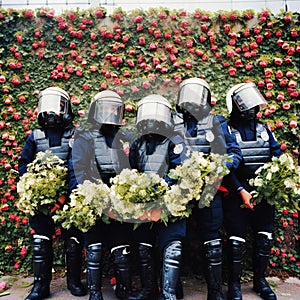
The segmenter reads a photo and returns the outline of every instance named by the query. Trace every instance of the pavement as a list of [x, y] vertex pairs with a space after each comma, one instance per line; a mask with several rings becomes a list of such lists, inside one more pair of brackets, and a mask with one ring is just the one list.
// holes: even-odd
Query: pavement
[[[0, 291], [0, 298], [4, 300], [24, 300], [30, 291], [32, 286], [33, 278], [31, 277], [13, 276], [0, 276], [0, 282], [6, 281], [9, 287], [2, 295]], [[284, 281], [276, 277], [271, 277], [267, 279], [277, 295], [277, 300], [300, 300], [300, 279], [292, 277], [284, 280]], [[206, 300], [206, 285], [203, 279], [198, 279], [194, 277], [182, 277], [182, 279], [184, 290], [184, 300]], [[57, 277], [51, 281], [51, 296], [46, 299], [67, 300], [88, 300], [89, 296], [88, 295], [81, 297], [76, 297], [70, 294], [66, 287], [66, 281], [65, 277]], [[243, 300], [251, 300], [262, 299], [252, 291], [252, 282], [242, 283]], [[117, 299], [114, 294], [114, 290], [110, 284], [108, 278], [103, 278], [103, 296], [105, 300], [113, 300]], [[224, 292], [226, 291], [226, 287], [224, 285]], [[85, 280], [83, 280], [84, 284]]]

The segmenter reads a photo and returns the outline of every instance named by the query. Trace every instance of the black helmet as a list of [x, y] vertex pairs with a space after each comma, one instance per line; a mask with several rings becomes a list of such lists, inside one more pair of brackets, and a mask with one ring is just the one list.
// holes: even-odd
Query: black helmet
[[39, 99], [38, 106], [38, 122], [41, 127], [45, 128], [58, 127], [69, 128], [71, 127], [74, 116], [72, 112], [69, 94], [64, 90], [58, 87], [50, 87], [40, 92], [38, 99]]
[[241, 83], [234, 86], [227, 92], [226, 97], [227, 110], [233, 117], [249, 119], [253, 119], [255, 118], [260, 106], [266, 105], [267, 103], [265, 99], [260, 92], [254, 83], [251, 82], [247, 83]]
[[210, 88], [208, 84], [205, 80], [198, 78], [191, 78], [183, 81], [180, 85], [178, 94], [177, 103], [176, 107], [178, 112], [187, 113], [193, 116], [198, 120], [199, 120], [208, 115], [211, 110], [211, 97]]
[[88, 117], [87, 121], [92, 124], [94, 124], [99, 127], [103, 124], [108, 124], [112, 125], [121, 126], [122, 124], [122, 120], [124, 116], [124, 105], [123, 101], [119, 95], [115, 92], [110, 90], [105, 90], [100, 92], [95, 95], [89, 109]]
[[173, 128], [174, 124], [172, 118], [172, 110], [170, 102], [165, 98], [163, 96], [155, 94], [151, 94], [143, 98], [138, 102], [137, 107], [137, 114], [136, 123], [138, 131], [145, 133], [155, 133], [163, 135], [168, 131]]

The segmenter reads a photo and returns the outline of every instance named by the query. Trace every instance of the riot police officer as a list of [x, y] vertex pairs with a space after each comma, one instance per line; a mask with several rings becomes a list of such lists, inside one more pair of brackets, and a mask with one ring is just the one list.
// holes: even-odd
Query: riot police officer
[[[231, 171], [237, 168], [241, 160], [241, 152], [234, 135], [230, 134], [225, 118], [220, 115], [214, 115], [211, 111], [211, 94], [209, 85], [205, 80], [198, 78], [190, 78], [185, 80], [180, 84], [177, 102], [177, 112], [175, 122], [175, 128], [183, 134], [188, 149], [192, 151], [199, 151], [208, 154], [210, 153], [227, 154], [232, 157], [232, 161], [226, 163], [227, 167]], [[207, 283], [208, 291], [207, 300], [219, 300], [224, 299], [222, 291], [222, 244], [219, 230], [220, 231], [222, 224], [223, 213], [222, 209], [223, 191], [216, 189], [214, 197], [209, 207], [197, 207], [193, 213], [197, 223], [197, 233], [204, 251], [205, 256], [204, 260], [205, 266], [205, 278]]]
[[[137, 118], [136, 123], [138, 131], [141, 135], [133, 143], [130, 149], [130, 161], [131, 167], [141, 172], [158, 174], [168, 182], [169, 185], [173, 183], [167, 175], [170, 169], [174, 168], [178, 165], [185, 159], [186, 152], [184, 142], [181, 136], [173, 130], [173, 123], [170, 102], [165, 98], [156, 94], [145, 96], [138, 104]], [[180, 220], [173, 223], [170, 222], [167, 226], [159, 222], [155, 223], [153, 227], [149, 224], [143, 224], [134, 232], [135, 240], [138, 244], [138, 250], [142, 288], [141, 292], [135, 297], [130, 297], [129, 300], [152, 300], [157, 299], [157, 285], [153, 260], [153, 246], [156, 239], [162, 258], [161, 280], [162, 284], [161, 299], [177, 299], [176, 294], [176, 288], [179, 277], [181, 265], [183, 240], [186, 232], [186, 224], [185, 220]]]
[[[74, 117], [71, 108], [70, 98], [66, 91], [57, 87], [50, 87], [40, 92], [38, 106], [38, 122], [41, 128], [35, 128], [26, 141], [19, 162], [19, 173], [21, 177], [27, 170], [27, 165], [33, 161], [38, 152], [49, 150], [63, 160], [66, 164], [71, 150], [70, 144], [73, 137], [74, 131], [72, 122]], [[52, 277], [53, 249], [52, 248], [52, 237], [55, 233], [55, 226], [51, 215], [46, 215], [38, 212], [36, 215], [30, 217], [30, 226], [34, 229], [33, 242], [33, 255], [34, 285], [26, 300], [43, 299], [49, 296], [50, 292], [50, 284]], [[76, 296], [82, 296], [86, 294], [86, 291], [80, 280], [81, 278], [81, 264], [83, 245], [83, 238], [81, 233], [74, 228], [67, 230], [62, 229], [62, 237], [64, 240], [64, 245], [67, 274], [67, 286], [71, 293]]]
[[[129, 162], [124, 147], [124, 143], [130, 141], [130, 136], [124, 133], [121, 129], [122, 121], [124, 113], [124, 104], [122, 99], [116, 92], [109, 90], [99, 92], [95, 95], [89, 109], [86, 126], [77, 128], [76, 130], [71, 159], [69, 161], [70, 190], [73, 190], [78, 184], [82, 184], [85, 180], [89, 180], [93, 182], [100, 179], [106, 184], [110, 186], [110, 179], [118, 174], [124, 168], [129, 166]], [[129, 264], [130, 244], [130, 234], [132, 230], [131, 224], [110, 219], [110, 224], [106, 224], [101, 220], [97, 220], [96, 224], [87, 232], [84, 234], [87, 251], [86, 259], [89, 300], [99, 300], [103, 299], [101, 289], [102, 267], [101, 262], [104, 250], [108, 246], [111, 250], [111, 254], [117, 283], [115, 293], [118, 298], [125, 299], [129, 296], [131, 288], [131, 280]]]
[[[270, 161], [273, 156], [278, 157], [281, 153], [279, 144], [278, 144], [268, 126], [259, 121], [256, 116], [261, 106], [267, 103], [253, 82], [241, 83], [234, 86], [227, 92], [226, 98], [227, 108], [230, 115], [228, 123], [236, 137], [242, 151], [243, 161], [235, 172], [235, 179], [230, 186], [228, 199], [224, 202], [224, 224], [229, 236], [230, 248], [230, 269], [228, 291], [228, 299], [242, 299], [242, 295], [240, 287], [240, 279], [244, 255], [246, 251], [245, 245], [247, 232], [247, 225], [250, 224], [254, 235], [253, 272], [254, 270], [253, 287], [254, 291], [258, 293], [260, 297], [266, 300], [275, 300], [276, 296], [265, 279], [265, 275], [269, 260], [270, 251], [273, 244], [272, 238], [273, 224], [275, 213], [275, 208], [264, 201], [255, 206], [251, 201], [252, 196], [249, 193], [254, 189], [249, 184], [249, 179], [255, 177], [255, 171], [265, 163]], [[246, 208], [240, 208], [243, 203]]]

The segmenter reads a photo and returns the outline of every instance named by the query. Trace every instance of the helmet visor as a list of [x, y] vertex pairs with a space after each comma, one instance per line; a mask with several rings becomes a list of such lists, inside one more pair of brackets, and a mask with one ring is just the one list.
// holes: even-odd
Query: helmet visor
[[66, 101], [62, 96], [53, 94], [46, 94], [39, 98], [38, 107], [38, 111], [39, 113], [46, 112], [53, 112], [58, 115], [66, 113], [67, 108]]
[[267, 104], [266, 100], [264, 98], [256, 87], [250, 86], [246, 86], [248, 87], [243, 87], [235, 92], [234, 93], [232, 97], [233, 100], [236, 105], [241, 112], [246, 111], [257, 106], [262, 106]]
[[181, 88], [178, 98], [178, 104], [180, 107], [184, 107], [186, 103], [193, 103], [197, 105], [198, 106], [203, 106], [207, 104], [207, 102], [209, 95], [209, 91], [205, 86], [198, 84], [187, 84]]
[[171, 109], [167, 106], [162, 103], [156, 102], [144, 102], [146, 103], [142, 103], [138, 109], [137, 114], [137, 120], [136, 122], [138, 123], [144, 120], [153, 120], [166, 123], [167, 125], [171, 125]]
[[95, 107], [94, 115], [94, 119], [97, 123], [102, 124], [106, 124], [121, 125], [122, 123], [123, 114], [124, 110], [124, 106], [123, 103], [111, 101], [105, 101], [101, 100], [103, 101], [97, 101]]

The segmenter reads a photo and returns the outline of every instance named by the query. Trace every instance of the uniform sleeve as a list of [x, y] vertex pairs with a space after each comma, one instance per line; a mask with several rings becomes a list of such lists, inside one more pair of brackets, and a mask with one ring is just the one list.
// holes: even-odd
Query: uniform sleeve
[[219, 124], [221, 125], [222, 133], [224, 137], [225, 141], [225, 145], [227, 154], [232, 158], [232, 162], [228, 162], [226, 163], [227, 167], [230, 171], [238, 169], [237, 168], [242, 160], [242, 153], [239, 145], [236, 139], [236, 135], [232, 133], [229, 128], [225, 118], [222, 116], [218, 115], [216, 119]]
[[78, 137], [74, 138], [74, 142], [68, 163], [68, 167], [69, 185], [70, 192], [77, 187], [78, 184], [82, 184], [86, 178], [86, 172], [87, 168], [90, 168], [90, 159], [91, 157], [90, 152], [89, 145], [88, 141], [82, 138]]
[[36, 144], [34, 138], [33, 133], [31, 133], [26, 140], [24, 146], [22, 150], [21, 156], [18, 162], [18, 171], [20, 176], [24, 175], [27, 171], [27, 165], [33, 161], [35, 157], [36, 151]]
[[267, 125], [266, 124], [266, 128], [269, 135], [270, 141], [269, 139], [270, 145], [270, 149], [272, 158], [273, 157], [279, 157], [281, 154], [280, 146], [276, 139], [275, 139], [274, 135], [271, 131]]

